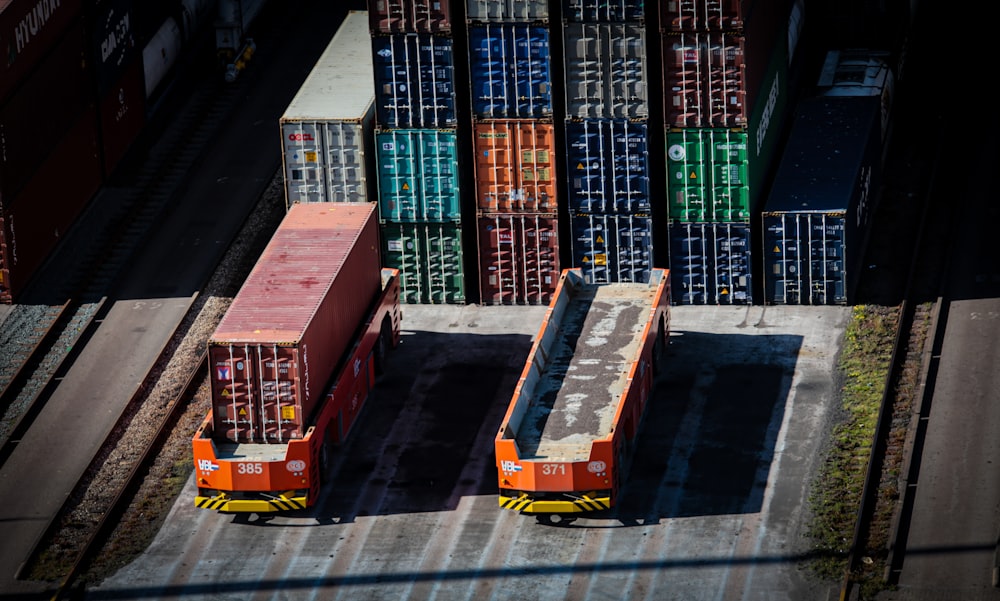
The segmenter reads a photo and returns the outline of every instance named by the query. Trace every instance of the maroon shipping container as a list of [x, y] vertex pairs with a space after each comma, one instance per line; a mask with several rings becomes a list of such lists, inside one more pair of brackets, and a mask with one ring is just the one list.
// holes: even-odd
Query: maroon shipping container
[[4, 60], [0, 60], [0, 101], [5, 100], [53, 49], [73, 22], [83, 14], [84, 0], [0, 0], [0, 47]]
[[682, 0], [660, 0], [660, 31], [734, 31], [743, 29], [746, 17], [756, 5], [771, 0], [716, 0], [709, 2]]
[[91, 65], [88, 59], [84, 22], [80, 18], [48, 56], [0, 109], [0, 196], [7, 198], [14, 196], [26, 185], [38, 168], [76, 122], [85, 109], [93, 109], [95, 102]]
[[367, 0], [371, 31], [383, 33], [448, 33], [452, 30], [450, 4], [449, 0]]
[[483, 213], [478, 218], [478, 235], [481, 303], [486, 304], [520, 304], [541, 305], [548, 304], [558, 282], [560, 271], [558, 236], [558, 217], [554, 214]]
[[744, 127], [748, 125], [772, 56], [777, 44], [787, 45], [787, 36], [750, 36], [738, 33], [713, 32], [709, 33], [665, 33], [661, 39], [664, 91], [664, 119], [667, 127]]
[[102, 182], [98, 142], [96, 109], [92, 107], [81, 115], [19, 194], [2, 199], [4, 226], [0, 241], [4, 248], [4, 264], [0, 268], [6, 272], [0, 286], [0, 300], [8, 303], [16, 300], [35, 272], [40, 267], [99, 189]]
[[119, 81], [108, 90], [100, 101], [100, 131], [104, 172], [105, 176], [110, 176], [142, 130], [146, 120], [144, 77], [141, 61], [133, 61], [131, 65], [122, 72]]
[[314, 408], [320, 403], [334, 374], [381, 289], [381, 274], [376, 203], [293, 203], [208, 343], [212, 387], [213, 417], [216, 438], [240, 442], [276, 443], [302, 438]]
[[136, 16], [132, 5], [142, 0], [98, 0], [90, 20], [89, 33], [91, 52], [95, 65], [98, 95], [103, 96], [122, 79], [125, 71], [131, 69], [135, 61], [141, 61], [142, 53], [142, 45], [138, 43], [136, 31]]

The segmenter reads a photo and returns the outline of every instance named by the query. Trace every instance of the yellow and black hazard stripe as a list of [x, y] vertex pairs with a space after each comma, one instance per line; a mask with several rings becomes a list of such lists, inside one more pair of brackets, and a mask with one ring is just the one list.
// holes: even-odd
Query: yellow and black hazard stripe
[[275, 497], [250, 499], [237, 499], [222, 493], [215, 496], [195, 496], [195, 506], [199, 508], [213, 510], [221, 512], [246, 513], [269, 513], [304, 509], [308, 507], [308, 500], [307, 495], [294, 496], [294, 490], [287, 493], [281, 494]]
[[598, 512], [610, 509], [612, 505], [610, 496], [584, 494], [572, 497], [567, 496], [559, 499], [536, 499], [525, 493], [521, 493], [518, 497], [499, 496], [499, 504], [501, 508], [528, 514], [565, 514]]

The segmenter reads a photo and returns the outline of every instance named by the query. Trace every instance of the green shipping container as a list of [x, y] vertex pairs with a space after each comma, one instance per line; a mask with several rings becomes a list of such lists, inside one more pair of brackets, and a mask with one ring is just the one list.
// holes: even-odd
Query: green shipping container
[[765, 180], [773, 170], [780, 141], [784, 134], [785, 114], [788, 101], [788, 57], [785, 44], [777, 44], [770, 61], [763, 89], [752, 111], [748, 128], [669, 128], [666, 134], [667, 191], [669, 218], [680, 222], [746, 222], [761, 201]]
[[457, 222], [445, 223], [406, 223], [390, 222], [381, 224], [381, 233], [384, 255], [384, 266], [399, 269], [401, 273], [401, 301], [410, 304], [462, 304], [466, 303], [462, 247], [461, 224]]
[[457, 133], [453, 130], [421, 129], [380, 130], [376, 135], [376, 147], [378, 170], [380, 215], [382, 220], [400, 222], [448, 222], [460, 219], [459, 162], [457, 148]]

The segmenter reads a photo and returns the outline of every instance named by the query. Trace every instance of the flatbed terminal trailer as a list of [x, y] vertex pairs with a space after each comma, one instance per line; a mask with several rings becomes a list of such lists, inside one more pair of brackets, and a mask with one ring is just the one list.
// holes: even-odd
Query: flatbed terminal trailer
[[289, 210], [208, 342], [212, 408], [193, 437], [197, 507], [225, 512], [263, 513], [307, 508], [316, 502], [335, 447], [345, 441], [363, 408], [378, 374], [383, 371], [388, 350], [399, 343], [401, 316], [399, 270], [381, 268], [376, 208], [373, 203], [296, 203]]
[[615, 506], [634, 451], [636, 438], [668, 343], [670, 291], [669, 269], [653, 268], [648, 283], [589, 283], [579, 268], [564, 269], [495, 440], [500, 507], [537, 516], [547, 522], [580, 514], [604, 512]]

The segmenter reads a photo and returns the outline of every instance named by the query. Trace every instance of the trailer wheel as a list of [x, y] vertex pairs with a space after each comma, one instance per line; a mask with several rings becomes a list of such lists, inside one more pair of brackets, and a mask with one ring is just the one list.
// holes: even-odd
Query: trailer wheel
[[654, 377], [659, 374], [662, 369], [663, 365], [666, 343], [665, 338], [665, 329], [662, 324], [656, 335], [656, 340], [654, 344], [652, 360]]
[[330, 472], [332, 461], [332, 446], [329, 439], [329, 434], [327, 433], [321, 446], [319, 454], [320, 483], [325, 484], [330, 480]]
[[576, 521], [576, 518], [561, 514], [539, 514], [536, 519], [538, 523], [551, 526], [567, 526]]
[[382, 323], [378, 340], [376, 341], [374, 353], [374, 366], [376, 376], [383, 374], [385, 372], [388, 353], [392, 334], [391, 327], [387, 317]]

